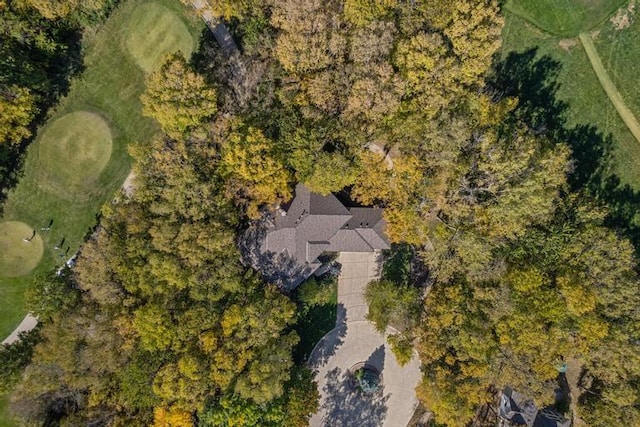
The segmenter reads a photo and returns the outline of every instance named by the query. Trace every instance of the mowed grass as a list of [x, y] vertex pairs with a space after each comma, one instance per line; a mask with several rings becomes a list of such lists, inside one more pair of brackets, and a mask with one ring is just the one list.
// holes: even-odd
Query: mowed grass
[[[557, 78], [558, 86], [556, 97], [567, 104], [566, 119], [568, 128], [580, 125], [595, 127], [603, 136], [611, 135], [613, 139], [613, 173], [619, 177], [622, 184], [627, 184], [640, 191], [640, 143], [633, 137], [604, 91], [578, 38], [564, 38], [548, 33], [506, 9], [505, 14], [506, 19], [503, 31], [503, 46], [501, 55], [504, 59], [510, 52], [524, 52], [530, 49], [536, 49], [536, 58], [548, 57], [559, 64]], [[597, 47], [604, 62], [609, 57], [615, 57], [618, 49], [613, 45], [610, 49]], [[640, 109], [626, 97], [625, 100], [637, 118], [640, 118]], [[622, 90], [623, 96], [638, 84], [632, 80], [626, 83], [628, 90]], [[632, 47], [637, 58], [640, 53], [640, 43]], [[633, 61], [630, 55], [628, 65]]]
[[8, 412], [8, 396], [4, 396], [0, 395], [0, 427], [14, 427], [18, 425], [17, 423], [9, 419]]
[[601, 24], [621, 6], [629, 0], [507, 0], [506, 9], [516, 14], [544, 30], [554, 35], [573, 37], [584, 31], [588, 31]]
[[636, 119], [640, 120], [640, 4], [636, 3], [634, 8], [625, 8], [620, 11], [621, 22], [627, 21], [629, 24], [615, 25], [609, 21], [603, 24], [598, 35], [594, 39], [595, 46], [604, 65], [610, 77], [627, 105], [636, 114]]
[[[88, 31], [84, 41], [85, 59], [85, 70], [79, 78], [72, 82], [69, 93], [60, 103], [27, 151], [23, 174], [18, 185], [9, 195], [0, 222], [11, 220], [23, 222], [41, 233], [44, 248], [41, 262], [30, 274], [19, 277], [2, 277], [0, 271], [0, 337], [4, 338], [19, 324], [25, 313], [23, 302], [25, 290], [36, 275], [50, 271], [64, 263], [80, 246], [87, 234], [96, 224], [96, 216], [104, 203], [111, 199], [122, 184], [130, 170], [130, 161], [126, 147], [131, 142], [149, 139], [159, 130], [153, 120], [142, 116], [139, 98], [144, 89], [145, 72], [129, 52], [126, 43], [130, 29], [136, 28], [143, 33], [155, 33], [156, 20], [135, 21], [139, 6], [147, 10], [158, 4], [165, 14], [170, 13], [188, 30], [190, 41], [189, 53], [194, 50], [203, 27], [200, 20], [179, 2], [172, 0], [129, 0], [122, 3], [99, 29], [92, 33]], [[107, 156], [106, 143], [106, 131], [103, 125], [107, 125], [111, 140], [111, 149], [107, 164], [102, 164]], [[184, 34], [179, 38], [183, 42], [165, 45], [164, 50], [184, 48]], [[50, 231], [39, 231], [53, 220]], [[64, 245], [59, 249], [53, 248], [64, 239]], [[96, 137], [102, 141], [89, 141]]]
[[149, 72], [157, 68], [163, 61], [164, 57], [168, 54], [179, 50], [188, 58], [194, 50], [193, 38], [184, 22], [169, 9], [156, 3], [148, 3], [139, 6], [134, 10], [129, 20], [129, 26], [126, 41], [127, 48], [136, 61], [145, 71]]
[[37, 266], [42, 256], [43, 250], [43, 241], [39, 234], [30, 226], [18, 221], [8, 221], [0, 223], [0, 274], [9, 277], [15, 277], [27, 274]]
[[[66, 115], [52, 122], [50, 126], [44, 129], [39, 140], [37, 156], [38, 160], [36, 169], [38, 185], [43, 189], [62, 198], [76, 200], [83, 194], [89, 195], [96, 186], [100, 176], [110, 159], [112, 151], [112, 136], [109, 126], [98, 114], [81, 111], [77, 111]], [[31, 155], [36, 156], [35, 150]]]

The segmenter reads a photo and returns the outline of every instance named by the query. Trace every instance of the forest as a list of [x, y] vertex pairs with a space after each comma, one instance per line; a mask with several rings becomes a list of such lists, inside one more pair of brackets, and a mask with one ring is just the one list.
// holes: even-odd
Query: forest
[[[541, 77], [526, 92], [522, 85], [542, 66], [522, 55], [498, 61], [503, 20], [498, 0], [415, 1], [385, 0], [214, 0], [210, 10], [227, 22], [242, 53], [228, 58], [206, 32], [192, 59], [175, 53], [146, 78], [141, 113], [156, 120], [161, 130], [153, 139], [129, 142], [136, 188], [106, 204], [73, 269], [38, 276], [26, 295], [28, 309], [39, 317], [42, 325], [22, 341], [2, 349], [1, 393], [10, 393], [10, 411], [26, 425], [185, 426], [306, 426], [319, 397], [311, 372], [293, 356], [300, 341], [299, 293], [284, 294], [242, 263], [236, 241], [248, 224], [276, 205], [288, 201], [298, 181], [320, 194], [344, 191], [358, 204], [385, 207], [386, 233], [396, 251], [408, 251], [411, 263], [427, 275], [417, 283], [411, 276], [371, 283], [367, 293], [371, 319], [381, 331], [389, 324], [401, 331], [390, 340], [399, 361], [418, 351], [424, 374], [416, 394], [440, 426], [467, 426], [482, 406], [495, 406], [498, 391], [509, 385], [542, 406], [554, 404], [560, 365], [567, 363], [582, 369], [581, 390], [572, 405], [588, 426], [640, 425], [640, 301], [637, 254], [627, 226], [611, 219], [614, 206], [585, 184], [594, 167], [577, 148], [584, 144], [584, 133], [562, 129], [562, 117], [553, 117], [552, 84]], [[65, 80], [82, 69], [67, 57], [81, 55], [75, 46], [82, 29], [107, 17], [115, 4], [46, 0], [0, 3], [2, 26], [0, 149], [15, 161], [1, 171], [3, 188], [15, 184], [20, 155], [46, 109], [64, 92]], [[26, 74], [12, 68], [21, 54], [45, 75]], [[368, 149], [374, 143], [391, 156], [392, 168], [383, 155]], [[61, 71], [58, 60], [70, 65]]]

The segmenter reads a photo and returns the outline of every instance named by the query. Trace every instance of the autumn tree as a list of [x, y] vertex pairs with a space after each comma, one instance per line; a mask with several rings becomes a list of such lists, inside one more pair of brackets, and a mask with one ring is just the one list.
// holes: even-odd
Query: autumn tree
[[346, 45], [346, 38], [341, 34], [337, 3], [331, 1], [327, 2], [318, 0], [287, 0], [274, 3], [271, 18], [272, 25], [280, 31], [276, 44], [275, 54], [286, 71], [298, 75], [334, 66], [341, 61]]
[[35, 98], [28, 89], [16, 86], [4, 87], [0, 86], [0, 143], [13, 145], [18, 144], [23, 140], [31, 135], [29, 125], [37, 111], [35, 104]]
[[204, 81], [203, 77], [190, 69], [181, 53], [170, 56], [162, 67], [148, 76], [146, 83], [147, 89], [141, 97], [143, 105], [143, 113], [157, 120], [165, 133], [171, 137], [177, 139], [191, 128], [201, 125], [205, 119], [214, 115], [217, 109], [216, 98], [216, 91]]
[[358, 26], [366, 25], [372, 21], [387, 17], [394, 9], [397, 4], [397, 0], [346, 0], [344, 6], [344, 15], [346, 20]]
[[247, 215], [254, 218], [258, 216], [258, 208], [266, 204], [273, 204], [286, 201], [292, 196], [289, 187], [291, 176], [279, 154], [273, 141], [265, 136], [260, 129], [249, 126], [240, 126], [228, 134], [222, 146], [222, 161], [231, 194], [235, 194], [236, 199], [246, 204]]

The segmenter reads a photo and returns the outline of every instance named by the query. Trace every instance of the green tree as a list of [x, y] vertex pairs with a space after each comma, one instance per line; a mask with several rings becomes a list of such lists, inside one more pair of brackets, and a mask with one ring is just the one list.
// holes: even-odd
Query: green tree
[[317, 155], [315, 164], [311, 173], [304, 182], [312, 191], [318, 193], [326, 195], [332, 192], [336, 192], [352, 184], [356, 178], [359, 169], [358, 164], [338, 153], [329, 153], [323, 152]]
[[0, 345], [0, 365], [3, 367], [0, 370], [0, 396], [3, 396], [10, 392], [15, 385], [19, 380], [26, 366], [30, 363], [34, 346], [40, 340], [39, 330], [37, 329], [21, 334], [19, 339], [10, 344]]
[[369, 308], [368, 319], [373, 322], [379, 332], [385, 332], [387, 326], [391, 326], [402, 331], [409, 331], [413, 329], [420, 317], [420, 310], [418, 294], [418, 289], [405, 285], [401, 285], [388, 281], [372, 281], [367, 287], [365, 295]]
[[78, 305], [80, 298], [80, 292], [72, 283], [69, 269], [65, 268], [59, 273], [55, 272], [51, 272], [44, 276], [37, 276], [32, 285], [25, 293], [25, 303], [27, 310], [33, 314], [42, 322], [50, 321], [55, 315], [69, 311], [73, 309]]

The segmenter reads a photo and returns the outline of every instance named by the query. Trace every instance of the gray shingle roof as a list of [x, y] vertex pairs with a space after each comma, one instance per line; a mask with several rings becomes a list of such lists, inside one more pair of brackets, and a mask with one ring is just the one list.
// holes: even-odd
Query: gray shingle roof
[[321, 265], [316, 259], [324, 252], [370, 252], [381, 249], [389, 249], [389, 244], [384, 232], [383, 210], [378, 208], [347, 208], [334, 196], [330, 194], [325, 196], [313, 193], [303, 184], [297, 184], [295, 192], [295, 197], [289, 204], [277, 209], [273, 217], [273, 224], [267, 230], [263, 250], [270, 253], [280, 254], [286, 252], [294, 265], [291, 272], [291, 280], [296, 282], [293, 287], [311, 275]]

